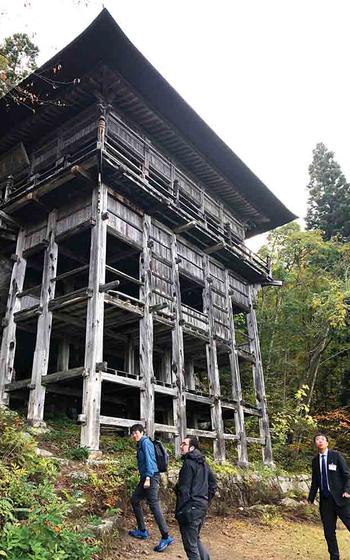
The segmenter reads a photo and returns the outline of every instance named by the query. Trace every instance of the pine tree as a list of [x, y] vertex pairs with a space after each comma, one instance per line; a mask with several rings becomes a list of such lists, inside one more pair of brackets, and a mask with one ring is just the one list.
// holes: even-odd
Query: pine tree
[[318, 143], [313, 151], [313, 159], [309, 169], [310, 180], [307, 186], [309, 193], [309, 204], [306, 219], [307, 228], [320, 230], [324, 239], [329, 240], [332, 236], [344, 241], [350, 237], [350, 186], [347, 182], [339, 164], [335, 161], [333, 152], [329, 151], [323, 143]]

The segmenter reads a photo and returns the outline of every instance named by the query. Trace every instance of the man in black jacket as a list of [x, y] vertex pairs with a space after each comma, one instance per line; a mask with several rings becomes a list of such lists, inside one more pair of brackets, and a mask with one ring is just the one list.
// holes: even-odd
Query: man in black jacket
[[181, 444], [180, 449], [183, 460], [183, 464], [179, 474], [179, 479], [175, 489], [177, 496], [175, 516], [179, 524], [183, 545], [189, 560], [210, 560], [209, 554], [200, 539], [200, 531], [208, 509], [209, 504], [215, 494], [216, 488], [216, 482], [213, 474], [206, 462], [204, 456], [198, 448], [199, 444], [197, 437], [186, 437]]
[[328, 439], [325, 434], [320, 433], [315, 436], [315, 443], [319, 453], [314, 458], [312, 464], [312, 482], [308, 498], [308, 502], [313, 503], [318, 490], [320, 491], [320, 512], [330, 556], [330, 560], [339, 560], [339, 551], [336, 536], [336, 528], [337, 516], [341, 519], [350, 532], [350, 471], [345, 459], [342, 454], [336, 451], [328, 449]]

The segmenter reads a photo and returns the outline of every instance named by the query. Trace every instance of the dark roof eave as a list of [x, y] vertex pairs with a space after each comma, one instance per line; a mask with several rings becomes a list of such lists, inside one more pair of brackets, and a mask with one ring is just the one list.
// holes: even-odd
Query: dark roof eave
[[[55, 64], [62, 62], [65, 79], [73, 79], [87, 71], [100, 60], [105, 62], [120, 73], [127, 82], [146, 99], [149, 104], [179, 131], [182, 136], [189, 142], [221, 173], [230, 181], [244, 198], [267, 218], [266, 222], [259, 224], [248, 233], [248, 237], [264, 232], [289, 222], [296, 218], [265, 185], [216, 134], [135, 47], [120, 28], [105, 8], [88, 28], [40, 68], [40, 73], [47, 71]], [[27, 109], [17, 105], [15, 115], [12, 110], [9, 119], [4, 118], [0, 124], [0, 137], [9, 125], [14, 126], [27, 117]], [[39, 79], [33, 76], [24, 81], [34, 81], [40, 92], [46, 93], [46, 85]], [[9, 96], [0, 100], [0, 109], [5, 106]], [[80, 49], [84, 49], [84, 58], [76, 55]]]

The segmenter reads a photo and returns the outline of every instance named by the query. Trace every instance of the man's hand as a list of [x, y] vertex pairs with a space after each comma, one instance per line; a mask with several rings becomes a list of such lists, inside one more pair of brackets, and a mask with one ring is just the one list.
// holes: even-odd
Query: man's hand
[[146, 477], [145, 481], [144, 482], [144, 486], [143, 484], [144, 489], [146, 489], [150, 488], [151, 484], [150, 479], [150, 477]]
[[346, 498], [350, 498], [350, 493], [346, 492], [345, 491], [342, 495], [342, 497]]

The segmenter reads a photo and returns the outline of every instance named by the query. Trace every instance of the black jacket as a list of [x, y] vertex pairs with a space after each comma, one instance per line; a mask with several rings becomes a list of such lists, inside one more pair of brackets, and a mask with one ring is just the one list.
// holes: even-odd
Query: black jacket
[[[327, 461], [328, 482], [331, 494], [338, 506], [350, 505], [350, 499], [341, 497], [343, 493], [346, 492], [350, 493], [350, 470], [343, 455], [337, 451], [332, 450], [328, 450]], [[321, 489], [321, 478], [319, 454], [316, 455], [312, 462], [312, 482], [308, 498], [309, 502], [313, 503], [315, 499], [318, 490]], [[335, 471], [332, 467], [332, 465], [335, 465]]]
[[216, 480], [203, 455], [197, 448], [195, 450], [186, 454], [183, 458], [183, 464], [179, 474], [179, 478], [175, 490], [177, 495], [176, 506], [176, 515], [180, 511], [190, 506], [197, 506], [206, 510], [216, 491]]

